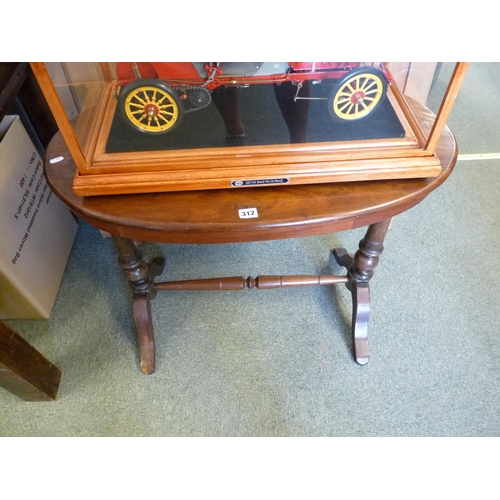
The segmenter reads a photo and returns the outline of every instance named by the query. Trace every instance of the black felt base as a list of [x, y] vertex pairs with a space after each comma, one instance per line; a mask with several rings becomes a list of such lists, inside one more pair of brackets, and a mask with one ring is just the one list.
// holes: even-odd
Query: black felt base
[[[201, 110], [185, 114], [182, 122], [174, 131], [161, 135], [153, 136], [137, 130], [126, 123], [117, 111], [113, 121], [106, 148], [107, 153], [205, 148], [225, 146], [226, 131], [224, 123], [213, 103]], [[396, 138], [404, 137], [404, 130], [389, 100], [385, 99], [381, 106], [365, 118], [352, 122], [336, 123], [328, 114], [326, 101], [310, 101], [307, 136], [308, 142], [328, 142], [339, 141]], [[240, 89], [240, 113], [249, 145], [290, 144], [290, 135], [276, 100], [273, 85], [255, 85]], [[321, 96], [324, 90], [322, 85], [313, 86], [312, 96]]]

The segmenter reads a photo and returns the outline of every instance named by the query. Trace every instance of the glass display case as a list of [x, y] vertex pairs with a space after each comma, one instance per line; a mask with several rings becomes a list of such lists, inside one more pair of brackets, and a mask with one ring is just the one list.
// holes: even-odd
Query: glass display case
[[230, 188], [426, 177], [438, 176], [441, 168], [435, 151], [467, 69], [468, 63], [280, 62], [75, 63], [51, 63], [30, 63], [77, 167], [73, 188], [78, 196]]

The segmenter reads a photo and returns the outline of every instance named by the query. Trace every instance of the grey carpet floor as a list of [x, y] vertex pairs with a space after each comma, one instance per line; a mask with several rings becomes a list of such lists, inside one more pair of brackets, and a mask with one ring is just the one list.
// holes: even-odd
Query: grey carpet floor
[[[4, 390], [0, 391], [0, 436], [500, 436], [500, 348], [499, 323], [500, 267], [495, 263], [500, 241], [500, 160], [460, 161], [449, 180], [419, 205], [395, 218], [371, 286], [373, 307], [370, 328], [372, 360], [363, 368], [352, 361], [350, 333], [350, 298], [344, 286], [282, 290], [230, 292], [161, 292], [153, 302], [158, 364], [154, 375], [146, 376], [139, 371], [136, 337], [130, 311], [131, 295], [119, 270], [111, 240], [82, 222], [50, 320], [8, 321], [27, 340], [64, 371], [57, 401], [50, 403], [25, 403]], [[143, 245], [145, 256], [163, 255], [168, 259], [164, 279], [179, 279], [231, 275], [334, 273], [339, 270], [329, 251], [339, 245], [354, 250], [363, 234], [363, 229], [331, 235], [282, 241], [229, 245]], [[473, 64], [449, 124], [458, 139], [461, 153], [488, 153], [500, 151], [497, 129], [500, 108], [493, 119], [477, 112], [487, 97], [474, 91], [479, 83], [498, 86], [500, 65]]]

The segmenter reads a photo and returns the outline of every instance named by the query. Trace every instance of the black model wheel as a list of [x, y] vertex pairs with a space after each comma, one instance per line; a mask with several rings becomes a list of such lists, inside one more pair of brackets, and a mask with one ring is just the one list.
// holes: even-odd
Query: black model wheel
[[160, 81], [149, 79], [140, 79], [129, 84], [123, 88], [120, 94], [118, 106], [122, 117], [126, 123], [135, 129], [142, 132], [153, 135], [164, 134], [171, 131], [177, 127], [182, 120], [184, 112], [183, 104], [177, 92], [168, 85]]
[[387, 83], [386, 78], [383, 72], [377, 68], [373, 67], [360, 67], [352, 70], [335, 82], [328, 99], [328, 110], [331, 117], [338, 122], [354, 121], [364, 118], [375, 110], [382, 104], [385, 99], [387, 91]]

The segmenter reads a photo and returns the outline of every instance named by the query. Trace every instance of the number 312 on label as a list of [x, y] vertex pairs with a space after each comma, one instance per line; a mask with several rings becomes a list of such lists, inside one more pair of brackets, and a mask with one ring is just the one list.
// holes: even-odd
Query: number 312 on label
[[238, 211], [240, 219], [253, 218], [257, 218], [258, 216], [258, 212], [256, 208], [247, 208], [243, 209], [239, 209]]

